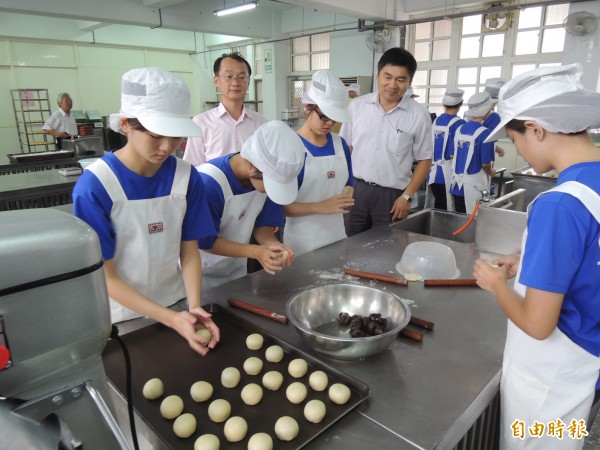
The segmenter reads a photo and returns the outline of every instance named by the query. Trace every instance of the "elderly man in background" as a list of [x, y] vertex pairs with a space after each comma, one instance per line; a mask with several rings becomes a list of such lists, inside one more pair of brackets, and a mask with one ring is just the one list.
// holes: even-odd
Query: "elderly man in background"
[[59, 107], [45, 122], [42, 127], [43, 131], [55, 137], [57, 148], [62, 150], [62, 139], [66, 139], [77, 135], [77, 128], [76, 121], [70, 113], [72, 108], [73, 102], [69, 94], [65, 92], [61, 92], [57, 97], [57, 103]]
[[223, 54], [213, 64], [214, 82], [221, 94], [221, 101], [217, 107], [195, 116], [192, 120], [202, 129], [202, 136], [188, 139], [183, 159], [195, 166], [202, 164], [212, 159], [240, 151], [244, 143], [260, 125], [266, 123], [266, 119], [260, 114], [244, 107], [244, 100], [247, 92], [252, 71], [248, 62], [239, 53]]
[[[378, 63], [377, 84], [378, 92], [367, 94], [353, 100], [349, 107], [351, 122], [342, 124], [341, 135], [352, 148], [352, 164], [355, 180], [355, 204], [352, 208], [346, 226], [347, 235], [351, 236], [374, 227], [387, 225], [408, 215], [413, 197], [424, 181], [432, 163], [433, 149], [431, 119], [427, 109], [405, 94], [409, 88], [417, 68], [417, 62], [411, 53], [398, 47], [385, 51]], [[412, 166], [416, 160], [416, 166], [413, 173]]]

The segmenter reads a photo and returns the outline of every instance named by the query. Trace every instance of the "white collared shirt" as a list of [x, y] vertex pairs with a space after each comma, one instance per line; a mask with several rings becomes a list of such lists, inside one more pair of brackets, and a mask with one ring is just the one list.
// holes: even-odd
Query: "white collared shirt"
[[183, 159], [193, 165], [197, 166], [217, 157], [240, 151], [244, 142], [251, 136], [258, 127], [267, 121], [262, 115], [244, 107], [240, 117], [236, 122], [220, 102], [217, 107], [195, 116], [193, 120], [202, 130], [203, 136], [188, 138]]
[[65, 132], [73, 137], [78, 135], [77, 125], [75, 120], [72, 115], [67, 115], [60, 107], [46, 120], [42, 127], [43, 130], [52, 130], [60, 133]]
[[399, 189], [405, 189], [412, 178], [412, 163], [416, 161], [431, 159], [433, 154], [433, 146], [430, 114], [424, 106], [405, 95], [397, 106], [386, 113], [379, 102], [379, 94], [375, 92], [354, 99], [349, 106], [351, 122], [343, 124], [340, 134], [352, 147], [352, 164], [354, 176], [368, 182], [376, 183], [382, 186]]

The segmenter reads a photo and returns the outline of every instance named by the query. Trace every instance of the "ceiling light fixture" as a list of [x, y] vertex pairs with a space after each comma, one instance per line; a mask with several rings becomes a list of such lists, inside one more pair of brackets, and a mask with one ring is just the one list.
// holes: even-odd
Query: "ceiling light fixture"
[[230, 7], [228, 7], [214, 11], [214, 15], [218, 16], [222, 16], [236, 13], [253, 9], [257, 7], [258, 1], [251, 1], [249, 2]]

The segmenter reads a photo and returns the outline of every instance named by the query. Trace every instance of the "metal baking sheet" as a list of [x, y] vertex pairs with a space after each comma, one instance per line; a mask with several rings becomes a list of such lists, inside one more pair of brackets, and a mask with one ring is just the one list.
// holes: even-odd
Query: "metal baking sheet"
[[[194, 442], [202, 434], [210, 433], [219, 436], [222, 448], [246, 450], [249, 438], [260, 431], [270, 434], [277, 449], [300, 449], [368, 397], [369, 389], [367, 385], [329, 366], [274, 336], [250, 322], [214, 303], [203, 307], [213, 314], [213, 319], [221, 330], [221, 342], [204, 357], [197, 355], [176, 332], [160, 324], [155, 324], [123, 336], [131, 357], [133, 380], [133, 403], [137, 412], [153, 431], [172, 449], [193, 449]], [[223, 434], [224, 423], [216, 424], [207, 417], [208, 405], [217, 398], [227, 399], [232, 406], [231, 416], [241, 416], [248, 422], [248, 433], [242, 441], [235, 443], [228, 442]], [[184, 399], [184, 412], [193, 413], [197, 421], [197, 430], [190, 438], [182, 439], [175, 435], [172, 428], [174, 420], [165, 420], [160, 414], [159, 407], [163, 398], [175, 394]], [[351, 399], [346, 405], [336, 405], [329, 400], [327, 392], [314, 392], [308, 384], [309, 375], [316, 370], [322, 370], [327, 373], [331, 384], [338, 382], [346, 384], [351, 390]], [[124, 359], [118, 343], [110, 340], [104, 352], [103, 359], [106, 373], [118, 390], [124, 395], [126, 378]], [[275, 421], [282, 416], [291, 416], [298, 422], [300, 429], [298, 437], [289, 442], [280, 441], [274, 434]], [[311, 399], [323, 400], [327, 408], [326, 416], [320, 424], [309, 423], [303, 416], [304, 405]], [[215, 389], [212, 398], [202, 403], [193, 402], [189, 392], [192, 384], [201, 380], [209, 381]], [[263, 387], [263, 399], [257, 406], [246, 406], [240, 398], [241, 389], [248, 383], [255, 383]], [[150, 402], [142, 396], [144, 382], [155, 377], [162, 379], [165, 386], [164, 396]], [[287, 400], [285, 393], [287, 386], [293, 381], [300, 381], [306, 385], [308, 393], [307, 399], [298, 406]], [[234, 389], [224, 388], [220, 382], [221, 370], [231, 366], [237, 367], [241, 374], [240, 384]], [[277, 370], [285, 377], [282, 386], [278, 391], [268, 391], [262, 384], [262, 375], [271, 370]], [[307, 374], [299, 379], [292, 378], [287, 371], [288, 363], [295, 358], [304, 358], [310, 366]], [[256, 376], [247, 375], [243, 369], [243, 362], [252, 355], [263, 359], [263, 370]], [[285, 352], [284, 359], [279, 363], [268, 362], [263, 355], [267, 347], [275, 344], [281, 345]], [[253, 351], [246, 348], [245, 341], [250, 333], [261, 333], [265, 340], [262, 350]]]

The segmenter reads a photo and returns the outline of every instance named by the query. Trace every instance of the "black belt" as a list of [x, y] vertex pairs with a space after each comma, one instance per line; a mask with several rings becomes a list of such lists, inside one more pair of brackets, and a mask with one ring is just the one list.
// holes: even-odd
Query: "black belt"
[[359, 178], [355, 178], [355, 181], [360, 182], [366, 184], [370, 186], [376, 186], [383, 187], [376, 183], [370, 182], [369, 182]]

